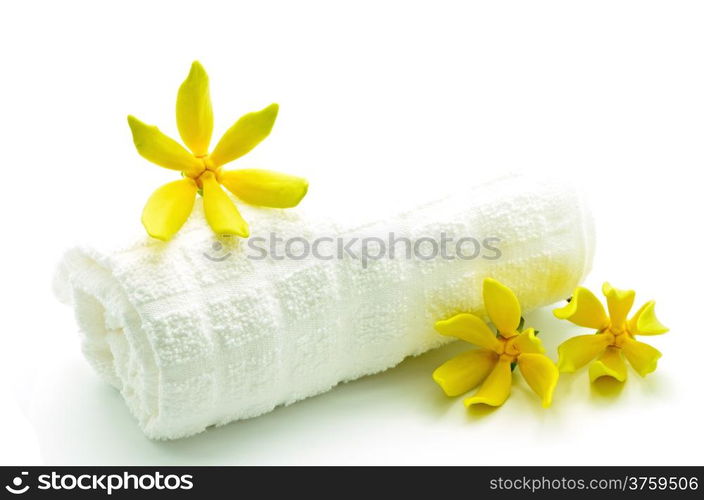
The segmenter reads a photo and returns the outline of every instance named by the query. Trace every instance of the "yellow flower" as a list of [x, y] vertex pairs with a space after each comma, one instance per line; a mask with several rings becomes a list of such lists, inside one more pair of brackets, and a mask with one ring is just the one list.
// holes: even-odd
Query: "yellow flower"
[[631, 290], [621, 290], [614, 288], [608, 283], [604, 283], [602, 291], [606, 297], [609, 314], [607, 315], [602, 304], [596, 296], [586, 288], [578, 287], [574, 293], [572, 299], [566, 306], [554, 310], [554, 315], [560, 319], [566, 319], [577, 325], [597, 330], [595, 334], [576, 336], [562, 343], [558, 348], [559, 356], [558, 369], [563, 372], [574, 372], [596, 358], [590, 366], [589, 372], [591, 381], [603, 376], [608, 376], [622, 382], [626, 380], [627, 373], [624, 356], [639, 375], [644, 376], [654, 371], [661, 353], [650, 345], [635, 340], [634, 335], [654, 335], [666, 333], [668, 329], [659, 322], [654, 311], [655, 301], [646, 302], [629, 320], [627, 317], [634, 303], [635, 292]]
[[308, 185], [305, 179], [270, 171], [253, 169], [222, 171], [222, 166], [246, 154], [269, 135], [278, 113], [278, 104], [272, 104], [260, 111], [244, 115], [224, 134], [210, 154], [209, 147], [213, 126], [213, 115], [209, 92], [209, 79], [204, 69], [198, 61], [192, 64], [190, 73], [177, 92], [176, 117], [179, 133], [190, 152], [174, 140], [165, 135], [155, 126], [149, 126], [132, 116], [127, 116], [136, 148], [141, 156], [156, 164], [169, 169], [181, 171], [183, 178], [162, 186], [151, 195], [143, 211], [142, 222], [150, 236], [167, 241], [180, 229], [191, 213], [197, 192], [201, 190], [206, 221], [216, 233], [247, 237], [250, 229], [232, 201], [222, 189], [221, 184], [240, 199], [250, 204], [264, 207], [285, 208], [296, 206], [307, 192]]
[[479, 390], [464, 401], [465, 406], [481, 403], [492, 406], [501, 406], [509, 396], [512, 383], [512, 364], [517, 363], [527, 383], [541, 397], [544, 408], [551, 405], [553, 392], [559, 376], [556, 366], [544, 353], [544, 348], [531, 327], [520, 333], [517, 331], [521, 322], [521, 308], [515, 294], [507, 287], [493, 279], [487, 278], [483, 284], [483, 296], [486, 312], [500, 334], [495, 334], [482, 319], [472, 314], [459, 314], [447, 320], [436, 322], [435, 329], [443, 335], [453, 336], [480, 347], [459, 355], [443, 364], [434, 371], [433, 378], [448, 396], [456, 396], [467, 392], [481, 383]]

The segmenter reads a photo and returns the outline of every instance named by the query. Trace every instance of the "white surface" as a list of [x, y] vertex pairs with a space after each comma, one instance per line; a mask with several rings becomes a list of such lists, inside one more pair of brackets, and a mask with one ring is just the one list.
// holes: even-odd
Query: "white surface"
[[[234, 3], [120, 2], [109, 5], [87, 2], [4, 3], [0, 9], [0, 42], [5, 49], [0, 90], [4, 231], [0, 255], [3, 322], [0, 349], [4, 401], [0, 418], [0, 461], [7, 463], [271, 463], [702, 464], [702, 349], [700, 284], [702, 279], [701, 232], [704, 117], [704, 6], [697, 2], [358, 2]], [[604, 280], [638, 290], [637, 302], [657, 298], [659, 316], [672, 332], [651, 340], [664, 354], [657, 372], [643, 380], [633, 373], [617, 398], [589, 388], [585, 371], [561, 379], [552, 409], [544, 412], [521, 380], [504, 408], [485, 414], [467, 413], [459, 400], [445, 399], [429, 377], [433, 368], [463, 346], [457, 344], [408, 361], [395, 370], [342, 386], [326, 394], [258, 418], [171, 443], [153, 443], [143, 437], [117, 393], [98, 380], [82, 359], [71, 310], [55, 302], [49, 286], [54, 267], [64, 249], [86, 239], [103, 238], [137, 222], [146, 196], [173, 175], [139, 158], [132, 147], [125, 118], [128, 112], [175, 134], [173, 110], [176, 89], [193, 58], [201, 59], [211, 75], [217, 134], [242, 113], [278, 100], [282, 113], [271, 137], [239, 164], [299, 173], [311, 179], [308, 207], [341, 204], [358, 211], [360, 199], [393, 206], [508, 169], [572, 177], [592, 194], [599, 242], [589, 286], [596, 287]], [[529, 317], [549, 346], [582, 331], [557, 322], [544, 310]]]

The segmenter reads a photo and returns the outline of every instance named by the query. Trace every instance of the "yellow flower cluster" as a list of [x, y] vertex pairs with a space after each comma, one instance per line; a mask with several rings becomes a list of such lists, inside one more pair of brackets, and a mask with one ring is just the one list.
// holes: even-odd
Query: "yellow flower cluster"
[[521, 307], [515, 294], [506, 286], [488, 277], [483, 283], [483, 299], [486, 313], [498, 332], [494, 333], [480, 317], [467, 313], [458, 314], [449, 319], [437, 322], [435, 328], [441, 334], [455, 337], [480, 347], [452, 358], [434, 371], [433, 378], [448, 396], [457, 396], [480, 386], [475, 394], [465, 399], [465, 407], [477, 404], [500, 406], [508, 399], [512, 384], [512, 367], [517, 365], [524, 379], [541, 400], [544, 407], [550, 406], [560, 372], [572, 372], [593, 361], [589, 370], [591, 381], [606, 375], [625, 382], [627, 373], [624, 357], [642, 377], [655, 370], [660, 352], [648, 345], [634, 339], [634, 335], [655, 335], [668, 332], [654, 314], [654, 301], [647, 302], [628, 320], [628, 314], [633, 304], [635, 292], [615, 289], [606, 282], [602, 288], [608, 304], [608, 316], [599, 300], [586, 288], [578, 287], [568, 305], [553, 311], [557, 318], [569, 320], [577, 325], [597, 330], [595, 334], [573, 337], [559, 346], [559, 360], [557, 366], [547, 356], [540, 340], [531, 327], [519, 331], [521, 323]]
[[[587, 288], [578, 287], [568, 305], [553, 311], [556, 317], [595, 330], [595, 334], [576, 336], [559, 345], [557, 366], [546, 354], [541, 341], [533, 328], [522, 328], [521, 305], [511, 289], [489, 277], [483, 283], [483, 299], [486, 313], [496, 329], [497, 334], [479, 316], [464, 313], [436, 323], [436, 330], [443, 335], [456, 337], [479, 347], [449, 360], [434, 371], [433, 378], [449, 397], [463, 394], [479, 386], [476, 393], [464, 401], [466, 406], [477, 404], [500, 406], [509, 398], [513, 379], [512, 372], [516, 365], [526, 382], [540, 398], [544, 407], [550, 406], [560, 372], [573, 372], [590, 363], [589, 372], [591, 381], [606, 375], [622, 382], [627, 378], [626, 359], [641, 377], [655, 370], [661, 352], [634, 338], [668, 332], [654, 314], [654, 302], [647, 302], [629, 319], [636, 292], [615, 289], [606, 282], [603, 287], [609, 312]], [[307, 193], [308, 184], [305, 179], [267, 170], [247, 169], [224, 171], [224, 165], [245, 155], [269, 135], [278, 114], [278, 104], [272, 104], [262, 110], [244, 115], [227, 130], [214, 148], [210, 150], [213, 122], [208, 75], [197, 60], [177, 93], [176, 118], [178, 130], [185, 147], [162, 133], [157, 127], [147, 125], [131, 115], [127, 118], [139, 155], [158, 165], [181, 172], [182, 178], [161, 186], [150, 197], [143, 211], [142, 222], [150, 236], [166, 241], [176, 234], [191, 214], [197, 193], [202, 193], [204, 214], [208, 223], [217, 234], [247, 237], [250, 229], [222, 185], [239, 199], [252, 205], [277, 208], [295, 207]]]

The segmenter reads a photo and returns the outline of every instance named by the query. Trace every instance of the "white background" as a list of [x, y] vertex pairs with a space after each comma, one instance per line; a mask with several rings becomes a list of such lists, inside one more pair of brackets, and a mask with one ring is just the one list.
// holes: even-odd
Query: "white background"
[[[702, 207], [704, 150], [704, 6], [700, 1], [462, 2], [134, 2], [4, 2], [0, 8], [0, 124], [2, 191], [0, 371], [0, 460], [5, 463], [96, 464], [300, 464], [307, 463], [398, 464], [702, 464], [703, 386]], [[307, 208], [384, 211], [509, 170], [573, 179], [591, 195], [599, 245], [588, 286], [598, 288], [603, 280], [638, 291], [637, 302], [658, 299], [658, 315], [672, 332], [651, 340], [664, 354], [657, 372], [641, 380], [633, 371], [624, 388], [589, 386], [586, 371], [560, 379], [553, 408], [544, 411], [519, 377], [508, 404], [494, 412], [467, 412], [459, 399], [445, 399], [429, 377], [434, 367], [465, 347], [456, 344], [408, 361], [386, 373], [346, 384], [328, 393], [260, 417], [175, 442], [150, 442], [141, 434], [118, 393], [99, 380], [82, 358], [71, 310], [57, 303], [51, 292], [52, 272], [63, 251], [75, 244], [141, 230], [138, 218], [147, 195], [174, 175], [141, 159], [134, 150], [125, 117], [129, 112], [177, 137], [173, 111], [176, 90], [195, 58], [210, 72], [217, 136], [241, 114], [278, 101], [282, 108], [273, 135], [238, 165], [293, 172], [310, 178]], [[556, 321], [547, 309], [529, 315], [549, 348], [581, 330]]]

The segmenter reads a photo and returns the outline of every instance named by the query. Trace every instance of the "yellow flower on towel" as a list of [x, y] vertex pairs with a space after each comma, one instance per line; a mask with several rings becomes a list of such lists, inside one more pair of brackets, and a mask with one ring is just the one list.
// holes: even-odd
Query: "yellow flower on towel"
[[272, 104], [262, 110], [244, 115], [226, 131], [213, 150], [208, 152], [213, 128], [213, 115], [209, 92], [209, 79], [204, 69], [197, 60], [192, 65], [188, 76], [179, 89], [176, 104], [176, 121], [181, 138], [190, 151], [164, 134], [155, 126], [149, 126], [132, 116], [127, 117], [135, 145], [141, 156], [160, 166], [181, 172], [183, 178], [161, 186], [149, 198], [142, 214], [142, 222], [150, 236], [167, 241], [181, 228], [191, 213], [197, 192], [202, 194], [206, 221], [216, 233], [247, 237], [249, 232], [248, 224], [241, 216], [236, 206], [220, 186], [224, 186], [242, 201], [257, 206], [284, 208], [296, 206], [306, 194], [308, 186], [306, 179], [266, 170], [250, 169], [223, 171], [222, 166], [246, 154], [269, 135], [278, 113], [278, 104]]
[[599, 299], [586, 288], [578, 287], [567, 305], [554, 311], [554, 315], [558, 318], [567, 320], [579, 326], [596, 330], [595, 334], [577, 336], [569, 339], [558, 347], [559, 356], [558, 369], [563, 372], [573, 372], [591, 362], [589, 373], [592, 382], [601, 376], [608, 376], [622, 382], [628, 377], [624, 356], [639, 375], [644, 376], [654, 371], [661, 353], [650, 345], [635, 340], [636, 335], [648, 336], [666, 333], [668, 329], [659, 322], [654, 311], [655, 301], [646, 302], [629, 320], [628, 315], [633, 305], [635, 292], [631, 290], [621, 290], [614, 288], [608, 283], [604, 283], [602, 290], [607, 299], [608, 315]]
[[514, 293], [506, 286], [493, 279], [487, 278], [483, 284], [483, 298], [486, 312], [498, 331], [497, 336], [484, 321], [475, 315], [464, 313], [436, 323], [435, 329], [442, 334], [459, 338], [480, 347], [454, 357], [436, 369], [432, 377], [448, 396], [458, 396], [482, 384], [478, 391], [464, 401], [465, 406], [480, 404], [499, 406], [505, 402], [510, 393], [512, 382], [512, 365], [516, 362], [527, 383], [541, 399], [544, 407], [550, 406], [559, 375], [556, 365], [544, 354], [542, 343], [531, 327], [519, 333], [521, 321], [521, 307]]

